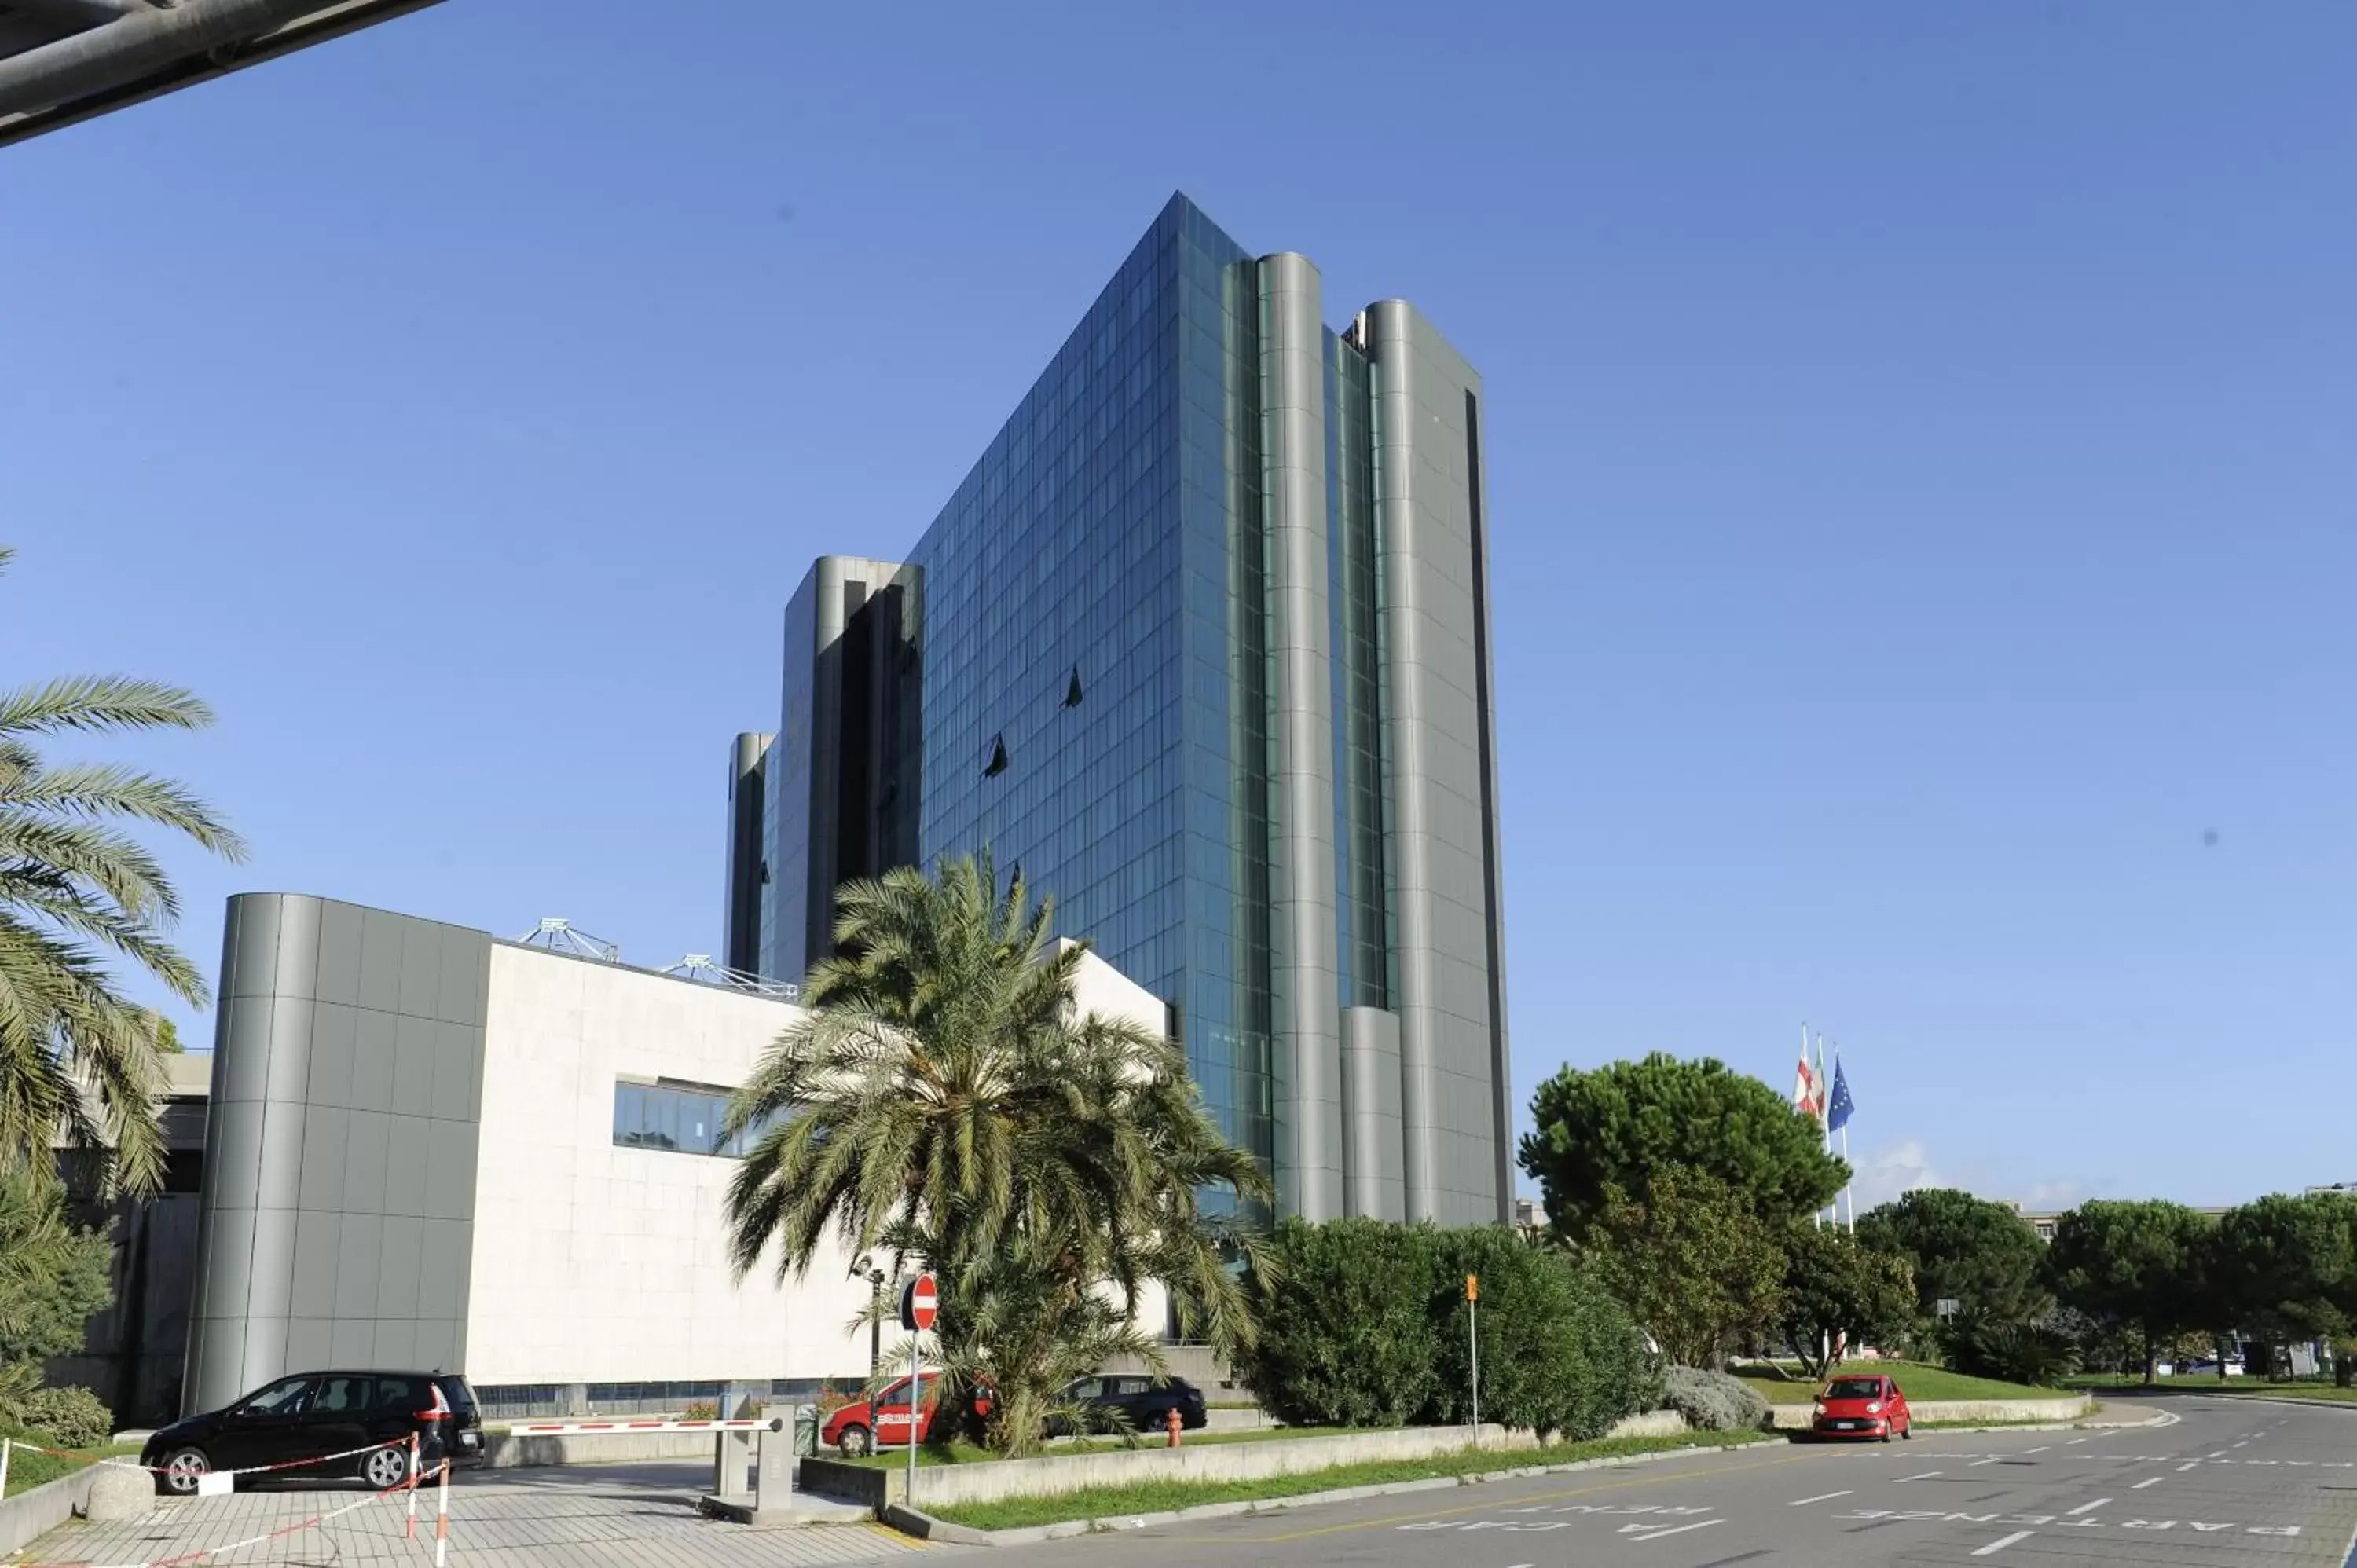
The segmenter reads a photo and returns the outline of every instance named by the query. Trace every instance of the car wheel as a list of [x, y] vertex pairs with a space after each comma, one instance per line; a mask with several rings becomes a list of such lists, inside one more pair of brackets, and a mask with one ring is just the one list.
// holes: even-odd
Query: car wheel
[[872, 1452], [872, 1437], [868, 1428], [855, 1424], [845, 1428], [837, 1441], [838, 1449], [846, 1458], [860, 1458]]
[[409, 1478], [409, 1458], [406, 1445], [378, 1448], [364, 1455], [361, 1464], [361, 1477], [374, 1489], [383, 1492], [399, 1487]]
[[197, 1493], [200, 1478], [210, 1472], [210, 1458], [204, 1451], [195, 1446], [183, 1446], [169, 1453], [158, 1469], [158, 1480], [170, 1495], [185, 1497]]
[[1900, 1435], [1904, 1440], [1911, 1440], [1911, 1418], [1901, 1426]]

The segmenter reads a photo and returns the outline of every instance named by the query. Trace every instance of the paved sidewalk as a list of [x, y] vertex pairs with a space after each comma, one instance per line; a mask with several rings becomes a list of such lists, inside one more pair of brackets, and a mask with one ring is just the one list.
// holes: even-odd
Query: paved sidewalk
[[[468, 1478], [452, 1487], [448, 1561], [457, 1568], [799, 1568], [804, 1565], [869, 1563], [951, 1549], [921, 1543], [869, 1522], [771, 1530], [710, 1520], [696, 1514], [691, 1491], [586, 1469], [572, 1469], [556, 1484], [521, 1478]], [[400, 1495], [374, 1498], [359, 1483], [297, 1483], [229, 1496], [163, 1503], [145, 1520], [101, 1526], [77, 1522], [50, 1533], [26, 1553], [26, 1563], [137, 1565], [185, 1559], [187, 1568], [429, 1568], [434, 1561], [434, 1494], [421, 1490], [415, 1538], [405, 1538], [406, 1498]]]

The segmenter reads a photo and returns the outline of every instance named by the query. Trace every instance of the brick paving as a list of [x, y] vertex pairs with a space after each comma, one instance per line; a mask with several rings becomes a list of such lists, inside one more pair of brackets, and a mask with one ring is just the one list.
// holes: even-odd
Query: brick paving
[[[694, 1511], [692, 1491], [581, 1470], [567, 1471], [562, 1482], [469, 1477], [452, 1487], [448, 1560], [454, 1568], [802, 1568], [805, 1565], [869, 1563], [957, 1550], [916, 1541], [869, 1521], [775, 1530], [706, 1520]], [[186, 1559], [186, 1568], [433, 1568], [434, 1499], [431, 1490], [420, 1491], [416, 1537], [404, 1538], [405, 1499], [399, 1495], [374, 1498], [357, 1482], [288, 1485], [225, 1497], [164, 1502], [144, 1520], [99, 1526], [78, 1521], [42, 1538], [19, 1560], [26, 1564], [145, 1565]], [[217, 1549], [283, 1530], [288, 1533], [225, 1552]]]

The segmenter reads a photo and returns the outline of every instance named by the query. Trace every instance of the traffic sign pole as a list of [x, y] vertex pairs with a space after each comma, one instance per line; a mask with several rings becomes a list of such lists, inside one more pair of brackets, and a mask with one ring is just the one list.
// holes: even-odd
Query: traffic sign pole
[[919, 1354], [919, 1334], [933, 1327], [938, 1316], [938, 1289], [933, 1276], [927, 1273], [917, 1275], [903, 1289], [900, 1304], [902, 1326], [910, 1336], [910, 1369], [909, 1393], [909, 1467], [907, 1498], [909, 1507], [914, 1508], [918, 1455], [919, 1422], [921, 1410], [920, 1365]]
[[1469, 1274], [1465, 1283], [1469, 1311], [1469, 1339], [1471, 1376], [1471, 1408], [1475, 1439], [1478, 1444], [1480, 1421], [1478, 1332], [1478, 1306], [1479, 1286], [1478, 1274]]

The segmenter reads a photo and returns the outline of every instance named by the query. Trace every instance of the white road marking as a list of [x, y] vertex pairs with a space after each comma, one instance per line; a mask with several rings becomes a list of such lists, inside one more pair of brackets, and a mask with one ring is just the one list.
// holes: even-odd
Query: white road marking
[[1685, 1524], [1637, 1535], [1631, 1538], [1639, 1541], [1650, 1541], [1695, 1530], [1713, 1527], [1727, 1521], [1720, 1520], [1712, 1520]]
[[2051, 1444], [2041, 1444], [2020, 1452], [2025, 1456], [2050, 1451]]
[[2064, 1510], [2066, 1517], [2075, 1516], [2091, 1512], [2113, 1501], [2111, 1498], [2104, 1498]]
[[2179, 1466], [2179, 1472], [2183, 1473], [2196, 1468], [2201, 1461], [2197, 1460], [2189, 1460]]
[[2158, 1484], [2164, 1478], [2160, 1477], [2155, 1477], [2135, 1484], [2130, 1489], [2145, 1489]]
[[1935, 1477], [1943, 1472], [1937, 1470], [1932, 1470], [1904, 1477], [1897, 1478], [1900, 1484]]
[[1970, 1555], [1974, 1557], [1987, 1557], [2036, 1533], [2031, 1530], [2024, 1530], [2001, 1538], [1973, 1552]]
[[1800, 1507], [1819, 1503], [1852, 1494], [1850, 1490], [1845, 1489], [1794, 1500], [1786, 1506], [1791, 1507]]
[[1980, 1467], [2001, 1462], [2003, 1455], [1990, 1455], [1975, 1460], [1968, 1467]]
[[2068, 1440], [2066, 1445], [2074, 1445], [2086, 1443], [2089, 1439], [2083, 1436]]

